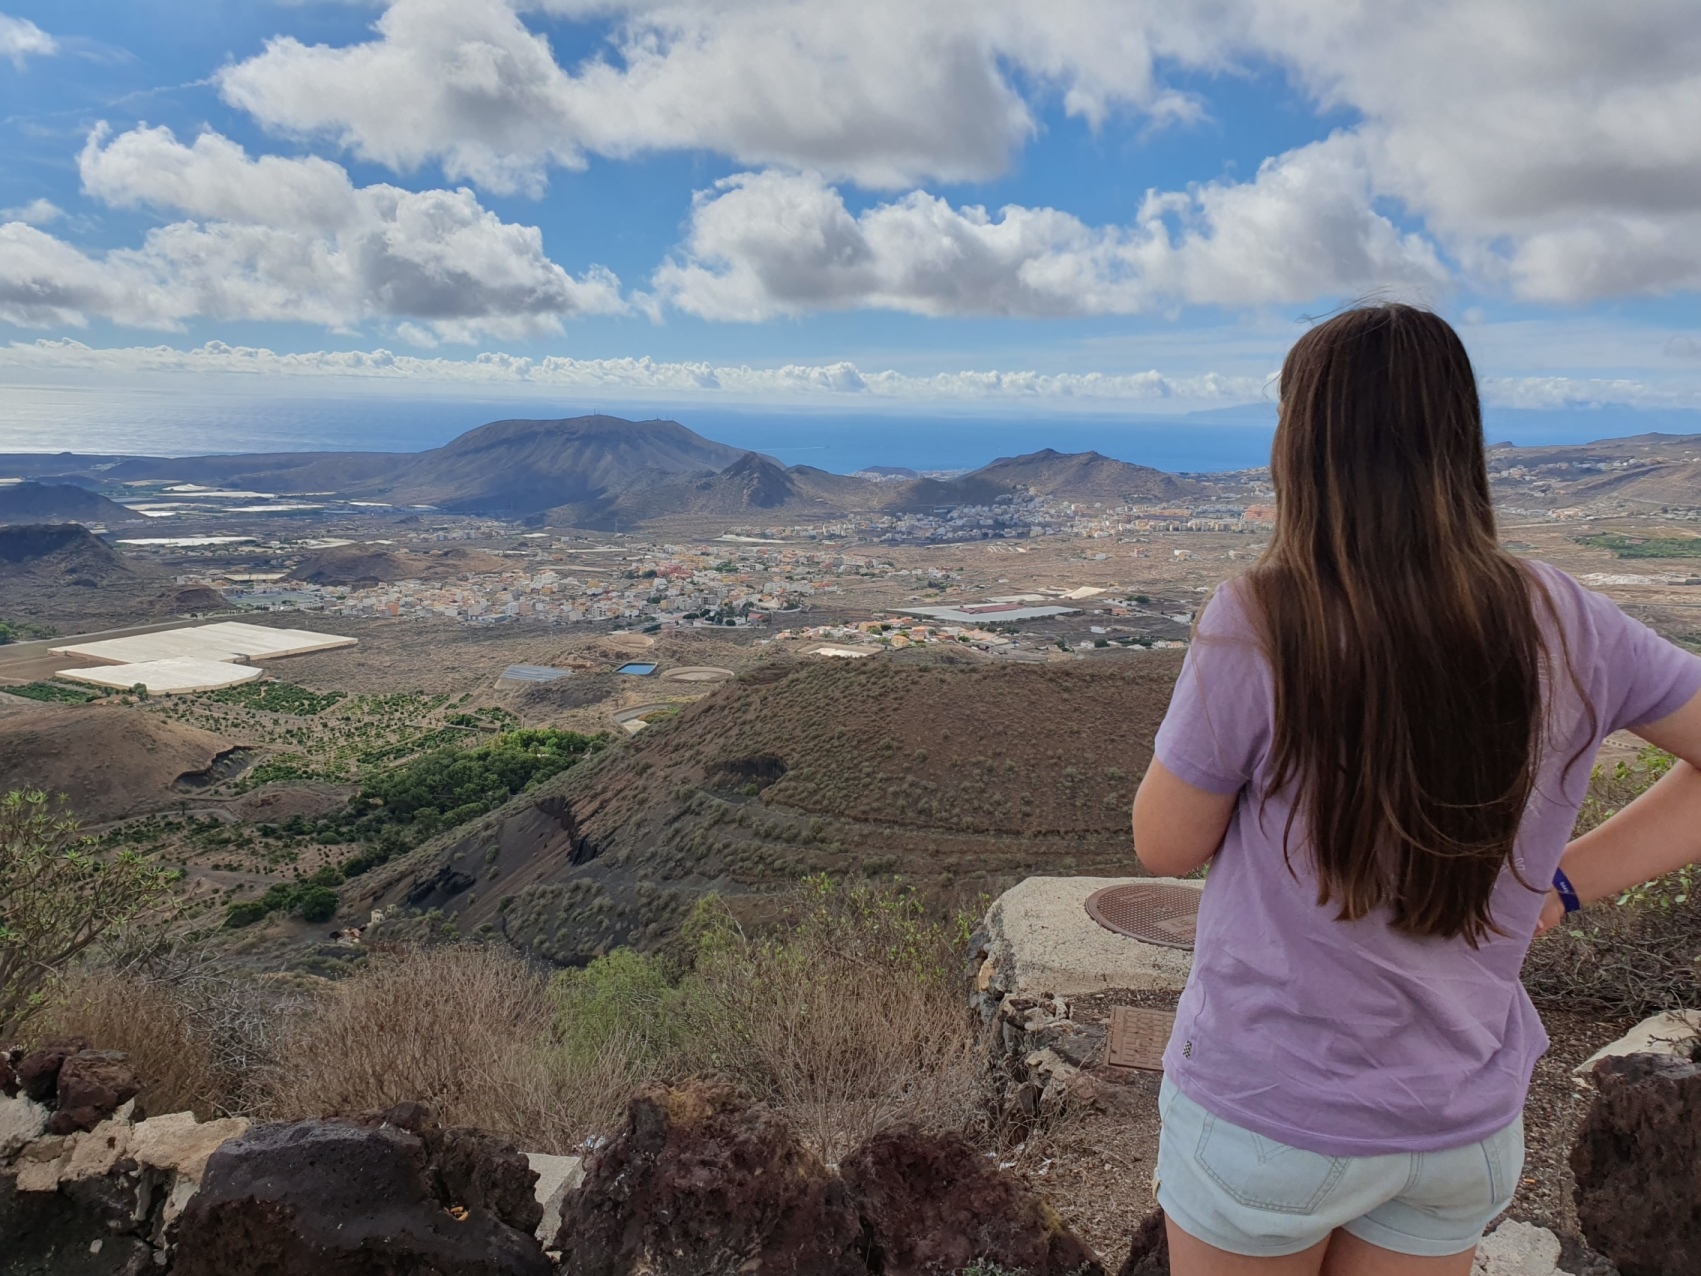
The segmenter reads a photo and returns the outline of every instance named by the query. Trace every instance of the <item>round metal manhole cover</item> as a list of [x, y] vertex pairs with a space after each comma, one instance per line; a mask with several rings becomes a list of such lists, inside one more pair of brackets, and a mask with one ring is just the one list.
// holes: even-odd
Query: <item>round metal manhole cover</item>
[[1186, 950], [1193, 950], [1201, 891], [1189, 887], [1160, 883], [1130, 883], [1099, 889], [1086, 900], [1085, 907], [1089, 917], [1111, 931], [1143, 942]]

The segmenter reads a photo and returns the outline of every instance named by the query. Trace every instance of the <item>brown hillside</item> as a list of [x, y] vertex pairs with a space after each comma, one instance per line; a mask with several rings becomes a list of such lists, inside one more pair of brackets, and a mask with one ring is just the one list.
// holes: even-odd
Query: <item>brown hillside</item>
[[104, 496], [74, 484], [27, 481], [15, 484], [0, 485], [0, 524], [33, 524], [70, 522], [115, 524], [142, 521], [143, 516]]
[[[782, 513], [802, 517], [831, 517], [843, 511], [838, 492], [825, 493], [819, 483], [811, 482], [807, 473], [787, 469], [754, 452], [748, 452], [720, 471], [675, 478], [599, 501], [565, 506], [549, 512], [551, 520], [589, 528], [606, 529], [680, 517], [743, 518]], [[843, 480], [862, 489], [874, 486], [860, 480]]]
[[451, 845], [427, 848], [356, 885], [375, 902], [442, 908], [470, 931], [488, 923], [524, 950], [572, 964], [619, 944], [665, 947], [695, 900], [716, 890], [752, 917], [762, 912], [762, 894], [813, 871], [859, 878], [900, 875], [943, 903], [989, 894], [1030, 873], [1126, 873], [1134, 869], [1128, 831], [1129, 806], [1180, 662], [1171, 652], [1040, 666], [910, 663], [892, 658], [770, 666], [724, 687], [589, 764], [464, 830]]
[[175, 805], [195, 791], [195, 778], [237, 747], [233, 740], [117, 705], [76, 706], [38, 703], [0, 695], [0, 785], [7, 789], [32, 787], [67, 796], [72, 811], [86, 822], [96, 822]]
[[0, 527], [0, 581], [27, 579], [38, 583], [83, 586], [101, 585], [132, 574], [131, 569], [114, 549], [79, 523], [21, 525]]
[[634, 422], [607, 416], [595, 415], [562, 420], [510, 420], [493, 422], [464, 433], [445, 446], [418, 454], [393, 489], [392, 500], [437, 504], [446, 509], [525, 515], [562, 506], [597, 501], [633, 488], [652, 485], [676, 475], [718, 471], [738, 460], [742, 451], [700, 436], [676, 422], [661, 420]]
[[422, 554], [375, 545], [345, 545], [332, 547], [304, 557], [291, 572], [291, 579], [319, 585], [367, 585], [405, 580], [441, 580], [464, 574], [497, 573], [513, 566], [507, 560], [484, 552], [459, 547], [437, 553]]
[[998, 459], [957, 481], [966, 484], [977, 480], [1009, 489], [1022, 488], [1038, 496], [1050, 496], [1067, 500], [1106, 500], [1110, 501], [1186, 499], [1206, 493], [1204, 485], [1148, 467], [1116, 460], [1093, 451], [1067, 454], [1048, 448], [1034, 453]]

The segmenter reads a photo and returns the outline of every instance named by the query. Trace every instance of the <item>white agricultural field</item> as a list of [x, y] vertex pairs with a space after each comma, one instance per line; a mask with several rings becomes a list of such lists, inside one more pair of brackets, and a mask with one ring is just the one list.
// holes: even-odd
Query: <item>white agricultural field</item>
[[51, 648], [51, 654], [76, 657], [115, 664], [131, 664], [182, 659], [223, 662], [282, 657], [357, 645], [357, 638], [234, 622], [221, 622]]
[[264, 671], [256, 666], [190, 657], [174, 658], [60, 671], [56, 676], [62, 679], [108, 688], [125, 690], [140, 684], [152, 695], [184, 694], [218, 689], [250, 681], [263, 675]]

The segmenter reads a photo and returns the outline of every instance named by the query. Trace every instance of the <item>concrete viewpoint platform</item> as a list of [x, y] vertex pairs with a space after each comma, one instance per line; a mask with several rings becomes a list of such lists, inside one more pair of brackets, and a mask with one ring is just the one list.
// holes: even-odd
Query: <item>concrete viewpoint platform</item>
[[1180, 991], [1185, 984], [1193, 959], [1190, 951], [1142, 942], [1110, 931], [1086, 914], [1085, 899], [1101, 888], [1129, 884], [1167, 884], [1202, 891], [1204, 883], [1198, 879], [1113, 877], [1030, 877], [995, 899], [986, 916], [987, 951], [979, 976], [980, 991], [995, 996], [1048, 994], [1070, 997], [1112, 989]]

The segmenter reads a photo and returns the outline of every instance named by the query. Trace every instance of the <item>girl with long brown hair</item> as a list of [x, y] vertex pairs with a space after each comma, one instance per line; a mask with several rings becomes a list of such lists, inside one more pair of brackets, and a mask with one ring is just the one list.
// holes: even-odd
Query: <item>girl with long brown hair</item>
[[[1523, 1161], [1521, 1113], [1532, 1069], [1548, 1042], [1518, 974], [1531, 938], [1573, 908], [1701, 857], [1701, 662], [1549, 565], [1514, 558], [1497, 542], [1474, 373], [1458, 336], [1439, 316], [1406, 305], [1350, 309], [1307, 332], [1284, 361], [1272, 471], [1278, 517], [1268, 551], [1249, 573], [1220, 587], [1204, 610], [1133, 810], [1136, 851], [1149, 872], [1179, 876], [1209, 863], [1192, 970], [1165, 1058], [1158, 1182], [1177, 1276], [1468, 1276], [1483, 1227], [1509, 1204]], [[1566, 845], [1602, 737], [1624, 727], [1682, 759], [1665, 779], [1599, 830]]]

